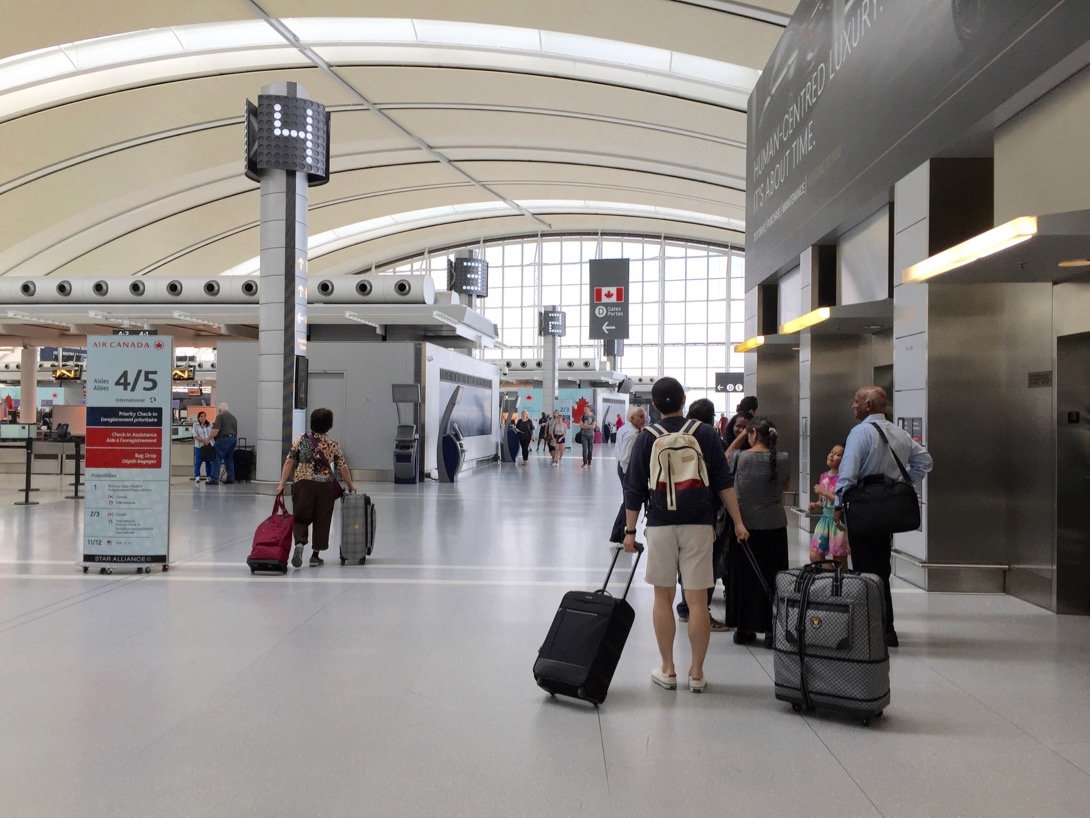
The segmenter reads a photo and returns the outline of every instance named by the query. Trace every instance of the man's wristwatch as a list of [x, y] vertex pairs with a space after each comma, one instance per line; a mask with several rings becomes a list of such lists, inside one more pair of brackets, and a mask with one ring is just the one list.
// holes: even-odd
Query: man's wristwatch
[[626, 528], [624, 531], [625, 535], [635, 535], [638, 531], [634, 528], [630, 529]]

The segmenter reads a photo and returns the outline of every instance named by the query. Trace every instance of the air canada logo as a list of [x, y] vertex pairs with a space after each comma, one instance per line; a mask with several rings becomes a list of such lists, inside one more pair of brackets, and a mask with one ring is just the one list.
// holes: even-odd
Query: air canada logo
[[157, 340], [154, 344], [154, 349], [159, 350], [163, 349], [164, 345], [164, 344], [161, 340]]

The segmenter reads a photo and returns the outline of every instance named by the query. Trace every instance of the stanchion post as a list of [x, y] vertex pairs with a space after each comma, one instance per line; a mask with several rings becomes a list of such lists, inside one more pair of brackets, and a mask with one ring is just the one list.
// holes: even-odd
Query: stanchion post
[[75, 500], [84, 499], [84, 496], [80, 494], [81, 480], [80, 454], [81, 446], [81, 441], [79, 437], [73, 439], [75, 451], [74, 474], [74, 491], [73, 495], [66, 496], [66, 499], [73, 499]]
[[33, 505], [39, 502], [29, 500], [31, 489], [33, 449], [33, 438], [27, 438], [26, 443], [26, 463], [25, 474], [24, 497], [24, 501], [16, 501], [14, 505]]

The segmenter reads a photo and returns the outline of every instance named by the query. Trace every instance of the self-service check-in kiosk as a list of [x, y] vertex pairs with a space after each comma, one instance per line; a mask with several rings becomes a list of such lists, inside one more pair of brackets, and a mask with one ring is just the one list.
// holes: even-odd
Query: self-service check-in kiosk
[[437, 458], [439, 481], [445, 483], [454, 483], [466, 456], [461, 432], [456, 423], [452, 422], [451, 418], [462, 391], [462, 385], [457, 385], [454, 390], [445, 409], [439, 425], [439, 429]]
[[[416, 484], [419, 479], [419, 436], [417, 426], [413, 421], [413, 410], [420, 403], [421, 395], [419, 384], [392, 384], [392, 398], [397, 410], [398, 424], [395, 436], [393, 456], [394, 462], [394, 484]], [[401, 412], [402, 403], [410, 405], [409, 422], [404, 422]]]

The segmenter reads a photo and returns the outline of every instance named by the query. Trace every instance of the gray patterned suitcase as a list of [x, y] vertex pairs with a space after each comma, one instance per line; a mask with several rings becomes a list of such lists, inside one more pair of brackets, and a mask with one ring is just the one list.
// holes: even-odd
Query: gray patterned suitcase
[[826, 708], [859, 716], [865, 726], [890, 703], [889, 656], [884, 633], [884, 595], [881, 581], [876, 575], [855, 573], [822, 562], [777, 573], [774, 628], [774, 673], [776, 698], [791, 703], [797, 712]]
[[341, 499], [341, 539], [340, 552], [341, 564], [345, 565], [349, 561], [363, 565], [373, 551], [375, 532], [375, 506], [368, 495], [357, 493], [345, 493]]

